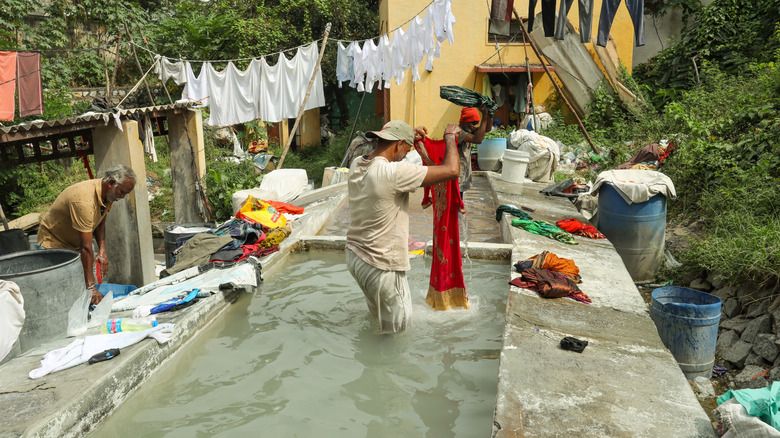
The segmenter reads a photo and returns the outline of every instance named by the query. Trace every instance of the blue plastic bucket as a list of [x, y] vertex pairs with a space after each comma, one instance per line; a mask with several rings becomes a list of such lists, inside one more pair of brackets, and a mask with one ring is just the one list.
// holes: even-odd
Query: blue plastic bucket
[[721, 311], [721, 301], [719, 297], [703, 292], [683, 287], [669, 286], [656, 289], [652, 292], [650, 307], [650, 315], [664, 344], [673, 354], [681, 369], [689, 380], [699, 376], [711, 377]]
[[606, 236], [613, 245], [623, 261], [626, 268], [634, 281], [649, 281], [654, 279], [656, 270], [661, 266], [664, 257], [663, 253], [665, 242], [666, 208], [666, 197], [661, 194], [657, 194], [645, 202], [628, 204], [611, 184], [607, 183], [599, 188], [598, 205], [598, 220], [597, 229]]

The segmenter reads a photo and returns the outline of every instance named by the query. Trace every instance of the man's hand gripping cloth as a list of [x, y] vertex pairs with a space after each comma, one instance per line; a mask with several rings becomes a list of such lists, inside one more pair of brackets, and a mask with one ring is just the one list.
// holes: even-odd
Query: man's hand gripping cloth
[[[424, 209], [433, 204], [433, 260], [431, 270], [429, 287], [426, 302], [437, 310], [446, 310], [456, 307], [468, 308], [468, 299], [463, 276], [459, 237], [458, 216], [458, 211], [464, 211], [464, 207], [459, 190], [458, 179], [425, 188], [422, 204]], [[422, 143], [417, 143], [420, 156], [426, 166], [442, 164], [444, 157], [444, 153], [446, 148], [444, 140], [433, 140], [426, 137]]]

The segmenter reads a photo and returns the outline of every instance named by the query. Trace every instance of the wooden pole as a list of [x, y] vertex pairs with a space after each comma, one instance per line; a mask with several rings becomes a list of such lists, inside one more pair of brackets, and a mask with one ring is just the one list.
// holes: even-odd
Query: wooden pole
[[123, 31], [124, 30], [120, 28], [118, 38], [116, 45], [115, 64], [112, 74], [112, 78], [111, 83], [116, 84], [116, 77], [118, 68], [120, 61], [120, 54], [121, 42]]
[[541, 62], [542, 66], [559, 94], [575, 118], [581, 131], [582, 131], [591, 147], [594, 152], [598, 155], [599, 153], [597, 149], [586, 130], [579, 116], [564, 94], [562, 90], [552, 75], [547, 66], [547, 59], [540, 52], [533, 41], [532, 41], [523, 21], [519, 16], [513, 7], [513, 13], [516, 19], [520, 22], [521, 28], [523, 30], [524, 36], [534, 52]]
[[[148, 42], [148, 41], [144, 35], [142, 30], [139, 30], [140, 35], [148, 52], [147, 52], [152, 59], [152, 62], [155, 62], [154, 57], [149, 49]], [[170, 94], [168, 91], [165, 83], [161, 83], [162, 87], [165, 92], [170, 104], [174, 103]], [[162, 68], [162, 61], [159, 62], [161, 62], [160, 67], [161, 70]]]
[[331, 23], [327, 23], [324, 33], [324, 37], [317, 61], [305, 95], [300, 107], [297, 117], [292, 130], [293, 135], [289, 136], [287, 143], [284, 149], [277, 168], [281, 169], [286, 155], [294, 138], [294, 134], [299, 124], [314, 83], [317, 73], [318, 73], [331, 26]]
[[[135, 48], [129, 28], [125, 22], [124, 24], [125, 30], [126, 30], [134, 58], [138, 68], [142, 75], [144, 75], [144, 72], [138, 59], [137, 54]], [[142, 78], [151, 104], [154, 105], [154, 100], [150, 89], [145, 77]]]
[[7, 231], [9, 230], [9, 226], [7, 220], [5, 216], [1, 204], [0, 206], [0, 218], [2, 221], [5, 231]]

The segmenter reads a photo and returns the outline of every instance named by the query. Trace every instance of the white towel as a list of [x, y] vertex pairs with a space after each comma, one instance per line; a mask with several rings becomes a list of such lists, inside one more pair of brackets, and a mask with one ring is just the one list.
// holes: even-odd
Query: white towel
[[174, 324], [166, 323], [138, 332], [125, 332], [110, 334], [93, 335], [77, 339], [65, 347], [53, 350], [45, 354], [38, 369], [31, 370], [28, 376], [32, 379], [39, 378], [51, 373], [69, 368], [86, 362], [94, 355], [109, 349], [121, 349], [139, 342], [149, 336], [161, 344], [169, 341], [173, 333]]
[[20, 290], [17, 284], [10, 281], [0, 280], [0, 361], [2, 361], [10, 351], [18, 337], [25, 320], [25, 312], [23, 307], [24, 301]]

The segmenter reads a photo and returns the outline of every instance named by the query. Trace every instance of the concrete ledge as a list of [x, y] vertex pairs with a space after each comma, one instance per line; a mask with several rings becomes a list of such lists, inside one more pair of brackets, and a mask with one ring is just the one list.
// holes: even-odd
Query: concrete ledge
[[[503, 350], [500, 357], [499, 383], [494, 428], [495, 437], [531, 436], [538, 437], [583, 437], [587, 436], [630, 437], [715, 437], [714, 429], [672, 356], [657, 336], [653, 322], [649, 317], [606, 309], [595, 308], [569, 300], [548, 300], [511, 292], [507, 308]], [[581, 354], [559, 348], [560, 340], [567, 335], [590, 342]]]
[[[499, 224], [503, 238], [513, 245], [512, 263], [529, 258], [546, 250], [575, 262], [583, 279], [579, 287], [594, 301], [589, 306], [568, 298], [542, 299], [536, 292], [510, 286], [500, 363], [493, 433], [495, 437], [533, 436], [539, 437], [584, 436], [635, 437], [715, 437], [713, 427], [672, 355], [662, 343], [643, 300], [615, 249], [605, 238], [597, 240], [576, 236], [577, 245], [567, 244], [511, 226], [512, 215], [505, 214]], [[512, 184], [499, 179], [495, 173], [487, 172], [496, 203], [533, 207], [532, 218], [554, 223], [562, 219], [574, 218], [587, 223], [567, 198], [546, 196], [538, 192], [547, 184], [534, 183]], [[590, 342], [582, 354], [566, 351], [558, 346], [564, 336], [571, 336]], [[520, 276], [512, 267], [511, 278]]]
[[[173, 354], [227, 308], [228, 304], [235, 300], [240, 292], [221, 292], [201, 300], [195, 305], [174, 314], [162, 316], [157, 320], [175, 323], [174, 335], [166, 344], [159, 344], [153, 340], [144, 340], [133, 346], [121, 350], [121, 354], [112, 360], [91, 365], [84, 364], [33, 380], [27, 376], [30, 371], [39, 367], [42, 356], [50, 350], [63, 347], [72, 342], [71, 338], [54, 340], [13, 359], [0, 368], [0, 409], [4, 413], [0, 418], [0, 436], [73, 437], [83, 436], [111, 412]], [[86, 334], [98, 334], [98, 329], [92, 329]]]

